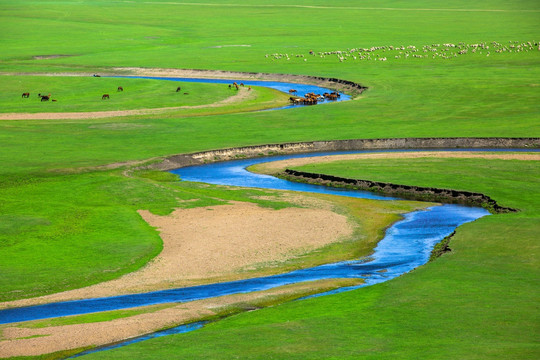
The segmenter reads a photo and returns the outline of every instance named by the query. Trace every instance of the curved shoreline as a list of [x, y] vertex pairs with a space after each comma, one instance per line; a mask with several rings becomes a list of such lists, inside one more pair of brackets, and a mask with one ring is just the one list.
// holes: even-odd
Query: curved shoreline
[[469, 138], [461, 137], [454, 137], [450, 138], [397, 138], [375, 139], [358, 139], [302, 142], [281, 143], [219, 149], [185, 154], [179, 154], [161, 158], [161, 161], [144, 166], [144, 168], [165, 171], [183, 167], [207, 163], [224, 161], [242, 158], [255, 158], [264, 156], [335, 151], [376, 150], [431, 149], [462, 149], [471, 148], [475, 149], [490, 148], [508, 149], [512, 148], [535, 149], [540, 148], [540, 138], [503, 138], [499, 137], [485, 138], [473, 137]]
[[507, 207], [500, 206], [497, 202], [485, 194], [458, 190], [396, 184], [385, 182], [381, 182], [359, 179], [345, 178], [331, 175], [305, 172], [289, 169], [285, 169], [285, 171], [276, 175], [280, 178], [290, 181], [295, 181], [324, 186], [337, 187], [342, 187], [359, 190], [369, 191], [412, 200], [437, 202], [477, 206], [482, 207], [493, 213], [499, 213], [518, 212], [519, 210]]

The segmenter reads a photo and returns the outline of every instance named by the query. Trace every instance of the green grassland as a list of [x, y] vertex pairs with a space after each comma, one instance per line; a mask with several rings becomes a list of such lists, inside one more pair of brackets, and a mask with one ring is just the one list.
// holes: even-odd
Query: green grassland
[[[0, 95], [0, 107], [2, 112], [59, 112], [103, 111], [201, 105], [206, 105], [222, 100], [235, 94], [235, 90], [229, 90], [226, 85], [167, 82], [146, 79], [75, 77], [4, 76], [1, 78], [3, 91]], [[51, 98], [58, 101], [41, 102], [38, 96], [39, 92], [43, 95], [51, 94]], [[28, 98], [21, 98], [22, 92], [29, 92], [32, 96]], [[109, 94], [109, 101], [102, 100], [102, 94]], [[177, 93], [176, 89], [179, 85], [183, 87], [182, 91]], [[124, 92], [116, 91], [119, 86], [123, 86]]]
[[[249, 104], [235, 104], [222, 111], [204, 109], [111, 119], [0, 121], [0, 287], [3, 300], [22, 298], [87, 285], [113, 278], [139, 268], [159, 252], [162, 244], [156, 231], [142, 221], [135, 210], [144, 209], [164, 215], [176, 207], [210, 205], [232, 200], [259, 201], [267, 192], [224, 189], [176, 182], [174, 178], [154, 173], [134, 173], [96, 167], [125, 161], [141, 161], [173, 154], [228, 147], [283, 142], [360, 138], [485, 136], [540, 137], [540, 52], [538, 48], [540, 3], [531, 0], [519, 1], [486, 0], [476, 4], [461, 0], [361, 1], [346, 0], [331, 4], [321, 0], [273, 1], [253, 0], [241, 2], [229, 0], [193, 1], [62, 1], [0, 0], [0, 112], [62, 111], [97, 111], [106, 106], [125, 109], [180, 106], [176, 92], [157, 97], [177, 84], [129, 79], [41, 77], [21, 75], [73, 72], [129, 74], [115, 67], [188, 68], [327, 76], [358, 82], [370, 88], [358, 100], [283, 111], [245, 112], [276, 101], [275, 93], [257, 89], [259, 97]], [[529, 336], [539, 333], [531, 303], [537, 293], [531, 284], [530, 265], [535, 258], [521, 248], [532, 248], [530, 236], [539, 226], [529, 209], [538, 203], [520, 195], [533, 184], [531, 170], [510, 167], [488, 184], [476, 177], [462, 185], [459, 178], [449, 179], [448, 187], [485, 192], [502, 204], [524, 210], [518, 214], [493, 216], [461, 228], [452, 242], [453, 254], [396, 281], [369, 289], [264, 311], [264, 321], [252, 313], [213, 327], [228, 331], [210, 336], [210, 330], [186, 336], [195, 349], [187, 357], [195, 357], [197, 341], [252, 358], [296, 358], [378, 356], [382, 358], [417, 357], [440, 358], [527, 358], [535, 348]], [[422, 47], [448, 43], [469, 45], [469, 53], [454, 57], [394, 58], [400, 53], [376, 50], [389, 60], [361, 60], [357, 49], [384, 46]], [[228, 97], [228, 89], [216, 85], [184, 85], [203, 97], [182, 96], [182, 101], [206, 104]], [[502, 52], [473, 51], [470, 45], [482, 43], [495, 48], [494, 41], [508, 48]], [[33, 93], [63, 94], [55, 103], [39, 103]], [[261, 328], [261, 337], [239, 345], [234, 335], [245, 332], [254, 336]], [[515, 46], [529, 42], [535, 45], [518, 52]], [[183, 340], [169, 339], [171, 348], [182, 346]], [[86, 96], [81, 100], [72, 90], [80, 88]], [[502, 289], [510, 289], [516, 297], [502, 296]], [[100, 100], [104, 92], [111, 93], [110, 102]], [[31, 99], [21, 99], [21, 93], [31, 91]], [[489, 325], [484, 332], [477, 331], [485, 320]], [[291, 206], [278, 201], [264, 206]], [[126, 88], [123, 94], [116, 93], [117, 85]], [[496, 234], [486, 238], [486, 228]], [[474, 170], [460, 163], [458, 169]], [[145, 99], [132, 97], [135, 90]], [[506, 234], [513, 242], [502, 241]]]
[[537, 285], [540, 264], [537, 255], [540, 218], [539, 165], [534, 161], [465, 159], [415, 159], [383, 160], [379, 159], [308, 167], [302, 168], [340, 176], [370, 178], [397, 183], [428, 186], [456, 188], [486, 193], [504, 204], [520, 208], [520, 213], [489, 216], [460, 227], [450, 243], [451, 251], [435, 261], [395, 280], [356, 291], [291, 303], [227, 319], [192, 333], [149, 341], [109, 352], [91, 355], [90, 359], [167, 358], [202, 359], [206, 358], [347, 359], [367, 358], [420, 359], [532, 359], [538, 355], [538, 322], [537, 305], [540, 298]]

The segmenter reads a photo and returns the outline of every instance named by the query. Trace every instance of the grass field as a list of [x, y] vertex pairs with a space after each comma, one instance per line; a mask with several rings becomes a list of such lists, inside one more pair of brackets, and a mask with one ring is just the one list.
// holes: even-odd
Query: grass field
[[539, 165], [533, 161], [468, 159], [401, 159], [394, 160], [360, 161], [336, 164], [314, 165], [303, 169], [347, 177], [359, 177], [399, 183], [437, 187], [456, 188], [486, 193], [504, 204], [520, 208], [520, 213], [489, 216], [460, 227], [450, 243], [452, 252], [396, 280], [352, 292], [286, 304], [224, 320], [192, 333], [149, 341], [107, 353], [91, 355], [89, 359], [128, 359], [136, 356], [143, 359], [168, 358], [203, 359], [207, 358], [346, 359], [368, 358], [423, 359], [534, 359], [538, 353], [537, 335], [539, 328], [537, 305], [540, 298], [537, 285], [539, 270], [537, 234], [540, 223]]
[[[148, 108], [205, 105], [222, 100], [235, 94], [224, 85], [167, 82], [142, 79], [110, 78], [43, 77], [15, 76], [3, 76], [2, 81], [4, 90], [0, 98], [1, 111], [6, 113], [11, 112], [47, 112], [90, 111], [118, 110]], [[45, 95], [51, 94], [52, 99], [57, 99], [57, 102], [41, 102], [38, 93]], [[18, 101], [14, 101], [14, 95], [22, 91], [31, 93], [31, 98], [22, 98], [20, 93]], [[109, 94], [109, 101], [102, 101], [102, 94]], [[183, 85], [183, 90], [177, 94], [176, 89], [178, 85]], [[123, 88], [122, 92], [116, 91], [119, 86]], [[184, 91], [190, 95], [183, 95]]]
[[[336, 4], [318, 0], [236, 2], [231, 0], [189, 1], [64, 1], [0, 0], [0, 112], [26, 112], [57, 111], [98, 111], [107, 106], [124, 109], [178, 106], [176, 93], [159, 96], [166, 86], [151, 81], [84, 78], [50, 78], [22, 74], [127, 72], [116, 67], [188, 68], [326, 76], [354, 81], [369, 87], [359, 100], [283, 111], [231, 113], [250, 109], [275, 100], [275, 94], [261, 90], [254, 103], [230, 105], [224, 114], [217, 110], [104, 119], [0, 121], [0, 288], [4, 300], [28, 297], [96, 283], [138, 269], [160, 251], [161, 243], [156, 231], [142, 221], [135, 211], [144, 208], [163, 215], [191, 199], [193, 206], [219, 203], [230, 199], [252, 201], [261, 194], [228, 191], [184, 183], [177, 185], [170, 176], [151, 173], [126, 177], [122, 170], [106, 169], [97, 166], [217, 148], [280, 142], [364, 138], [421, 137], [540, 137], [540, 63], [539, 2], [488, 0], [476, 4], [460, 0], [362, 1], [343, 0]], [[522, 208], [522, 214], [495, 216], [461, 228], [452, 244], [466, 248], [392, 283], [352, 293], [268, 310], [261, 315], [248, 314], [212, 328], [227, 329], [228, 333], [187, 336], [193, 344], [214, 343], [250, 358], [378, 357], [383, 358], [438, 358], [533, 358], [537, 348], [530, 336], [537, 334], [537, 311], [530, 307], [538, 292], [531, 283], [530, 264], [536, 259], [523, 260], [522, 247], [532, 247], [531, 234], [538, 229], [534, 198], [521, 196], [525, 189], [534, 191], [531, 170], [510, 167], [490, 183], [450, 179], [447, 186], [485, 192], [506, 206]], [[228, 95], [228, 90], [211, 85], [190, 85], [190, 92], [201, 97], [184, 96], [187, 105], [215, 103]], [[251, 322], [265, 324], [289, 316], [293, 324], [261, 325], [261, 338], [247, 340], [243, 349], [233, 338], [239, 333], [258, 333], [258, 325], [239, 328]], [[61, 101], [42, 104], [34, 98], [21, 99], [22, 92], [62, 94]], [[467, 53], [453, 57], [443, 44], [465, 46]], [[520, 294], [510, 299], [500, 294], [505, 286]], [[473, 171], [475, 167], [459, 163], [456, 171]], [[360, 49], [386, 46], [369, 53], [370, 61]], [[71, 90], [82, 88], [86, 98], [81, 100]], [[510, 244], [501, 240], [507, 233], [517, 240]], [[339, 319], [346, 323], [338, 328], [326, 327]], [[175, 349], [185, 340], [166, 340]], [[100, 100], [105, 91], [111, 94], [110, 102]], [[406, 58], [409, 45], [419, 49]], [[404, 47], [402, 55], [388, 47]], [[486, 239], [485, 228], [497, 235]], [[507, 266], [493, 270], [504, 259]], [[478, 333], [485, 320], [490, 326]], [[116, 93], [117, 86], [124, 86], [124, 93]], [[142, 100], [130, 96], [136, 90]], [[483, 291], [476, 288], [485, 279]], [[196, 357], [194, 350], [184, 357]], [[473, 352], [474, 344], [484, 345]], [[492, 179], [491, 172], [480, 175]], [[328, 349], [344, 349], [333, 354]]]

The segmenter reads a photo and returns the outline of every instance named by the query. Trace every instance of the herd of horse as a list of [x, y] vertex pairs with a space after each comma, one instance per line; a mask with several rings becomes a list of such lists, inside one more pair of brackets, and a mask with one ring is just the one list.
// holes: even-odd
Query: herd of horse
[[[289, 99], [290, 102], [296, 105], [316, 105], [319, 101], [330, 100], [337, 100], [340, 96], [339, 92], [333, 91], [335, 92], [320, 94], [316, 94], [311, 92], [304, 95], [304, 97], [291, 96]], [[297, 93], [297, 90], [291, 89], [288, 93], [292, 95]]]
[[[58, 100], [55, 99], [51, 99], [51, 94], [45, 95], [41, 95], [43, 94], [39, 93], [38, 96], [41, 100], [40, 99], [41, 102], [50, 100], [54, 102]], [[25, 92], [23, 93], [22, 94], [22, 98], [28, 98], [30, 97], [30, 93], [29, 92]], [[102, 100], [105, 100], [110, 99], [110, 95], [108, 94], [103, 94], [102, 96]], [[122, 86], [120, 86], [117, 88], [117, 92], [123, 92], [124, 90]]]

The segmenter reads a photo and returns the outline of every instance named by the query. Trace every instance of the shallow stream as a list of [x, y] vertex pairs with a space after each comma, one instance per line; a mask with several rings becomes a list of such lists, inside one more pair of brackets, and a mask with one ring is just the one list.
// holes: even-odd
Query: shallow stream
[[[215, 297], [229, 294], [244, 293], [269, 289], [284, 285], [315, 280], [335, 278], [364, 278], [364, 283], [358, 286], [340, 289], [330, 292], [332, 293], [375, 284], [395, 278], [427, 262], [433, 246], [451, 233], [460, 225], [472, 221], [489, 214], [485, 209], [456, 205], [439, 205], [425, 210], [413, 212], [405, 215], [403, 220], [396, 223], [388, 229], [384, 238], [379, 243], [371, 256], [357, 260], [334, 263], [272, 276], [138, 294], [63, 302], [18, 308], [0, 310], [0, 324], [106, 311], [173, 302], [184, 302]], [[236, 186], [323, 193], [351, 197], [390, 200], [395, 199], [367, 192], [347, 189], [343, 189], [289, 182], [270, 176], [250, 173], [244, 168], [257, 163], [299, 157], [329, 155], [325, 154], [306, 154], [242, 160], [209, 164], [183, 168], [171, 171], [181, 176], [182, 180]], [[139, 77], [160, 80], [221, 83], [229, 84], [235, 81], [250, 86], [266, 86], [286, 92], [292, 88], [298, 90], [298, 96], [310, 92], [318, 93], [331, 92], [331, 90], [307, 85], [262, 81], [230, 80], [153, 77]], [[163, 333], [156, 333], [136, 339], [138, 341], [175, 332], [183, 332], [200, 328], [200, 326], [185, 325]], [[123, 346], [135, 341], [129, 339], [127, 342], [113, 345], [113, 347]], [[349, 99], [347, 95], [342, 95], [340, 101]], [[98, 350], [105, 350], [111, 347], [103, 347]]]
[[[427, 262], [430, 253], [434, 245], [452, 232], [460, 225], [489, 214], [485, 209], [456, 205], [442, 205], [406, 214], [404, 220], [397, 222], [387, 230], [386, 236], [379, 243], [371, 257], [367, 258], [324, 265], [277, 275], [229, 282], [111, 297], [61, 302], [34, 306], [0, 310], [0, 324], [106, 311], [174, 302], [184, 302], [231, 294], [252, 292], [300, 282], [333, 278], [364, 278], [366, 282], [358, 287], [371, 285], [388, 280], [407, 272]], [[312, 156], [316, 154], [303, 154], [216, 163], [189, 167], [174, 170], [183, 180], [248, 187], [314, 192], [354, 197], [391, 200], [395, 198], [384, 197], [367, 192], [347, 189], [336, 189], [320, 186], [291, 182], [264, 175], [250, 173], [245, 168], [250, 165], [266, 161], [306, 156]]]

